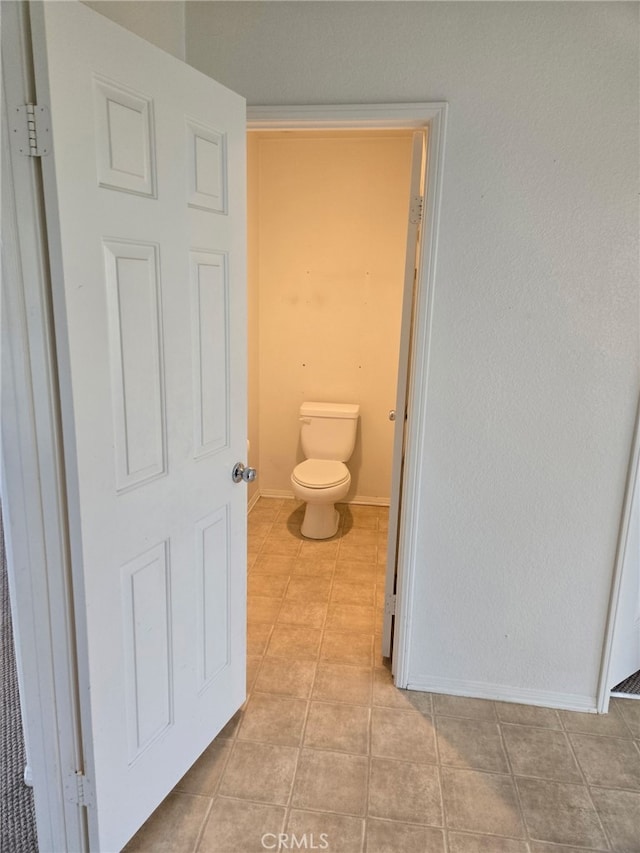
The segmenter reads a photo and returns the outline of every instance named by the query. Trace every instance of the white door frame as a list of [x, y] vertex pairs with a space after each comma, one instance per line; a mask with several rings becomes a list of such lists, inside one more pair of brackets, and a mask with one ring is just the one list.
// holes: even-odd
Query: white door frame
[[618, 619], [619, 607], [625, 574], [634, 568], [638, 569], [637, 560], [627, 559], [627, 554], [632, 518], [631, 514], [634, 506], [634, 489], [638, 487], [638, 481], [640, 461], [640, 398], [636, 410], [636, 418], [623, 504], [615, 560], [607, 622], [604, 640], [596, 708], [598, 713], [608, 713], [611, 689], [616, 684], [611, 682], [611, 675], [615, 635]]
[[401, 504], [402, 508], [398, 537], [398, 574], [393, 652], [395, 684], [402, 689], [408, 685], [412, 602], [416, 568], [417, 536], [420, 525], [415, 509], [422, 504], [421, 498], [424, 449], [424, 429], [428, 399], [429, 361], [433, 297], [436, 274], [436, 258], [443, 177], [446, 126], [448, 105], [444, 102], [395, 104], [304, 106], [259, 106], [247, 108], [247, 131], [382, 129], [428, 129], [428, 145], [425, 187], [424, 224], [421, 239], [415, 310], [415, 330], [411, 347], [411, 373], [408, 390], [407, 439]]
[[15, 107], [35, 100], [28, 3], [8, 4], [2, 11], [2, 51], [4, 102], [2, 118], [2, 211], [3, 219], [2, 346], [2, 498], [16, 651], [20, 662], [23, 717], [34, 796], [40, 850], [86, 850], [86, 842], [75, 774], [83, 769], [76, 688], [73, 601], [68, 554], [65, 493], [60, 434], [59, 402], [42, 195], [40, 160], [20, 154], [13, 143], [12, 127]]

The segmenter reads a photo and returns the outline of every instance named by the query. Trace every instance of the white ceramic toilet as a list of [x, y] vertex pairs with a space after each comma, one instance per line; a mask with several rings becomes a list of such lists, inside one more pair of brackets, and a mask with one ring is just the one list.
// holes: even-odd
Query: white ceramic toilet
[[351, 481], [350, 473], [345, 463], [351, 456], [354, 450], [360, 405], [352, 404], [305, 402], [300, 406], [301, 438], [302, 448], [306, 458], [294, 468], [291, 479], [294, 495], [307, 503], [301, 530], [302, 536], [312, 539], [324, 539], [332, 537], [338, 529], [339, 515], [333, 504], [347, 496]]

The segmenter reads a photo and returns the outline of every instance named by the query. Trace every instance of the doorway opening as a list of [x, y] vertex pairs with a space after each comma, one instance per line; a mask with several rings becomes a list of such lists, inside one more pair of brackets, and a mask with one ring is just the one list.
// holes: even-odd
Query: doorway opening
[[[396, 685], [407, 686], [409, 608], [405, 606], [410, 594], [414, 525], [411, 513], [419, 487], [410, 474], [401, 476], [405, 462], [419, 454], [428, 334], [446, 105], [402, 105], [370, 107], [330, 107], [248, 108], [249, 335], [249, 410], [250, 464], [262, 471], [249, 505], [261, 495], [277, 499], [290, 496], [289, 476], [300, 457], [297, 410], [302, 401], [366, 402], [354, 456], [348, 464], [354, 482], [347, 499], [352, 507], [390, 505], [384, 556], [377, 558], [387, 570], [377, 610], [383, 625], [381, 648], [385, 658], [393, 654]], [[371, 220], [360, 228], [337, 214], [342, 192], [350, 181], [356, 189], [346, 206], [362, 204]], [[353, 153], [363, 144], [371, 150], [382, 147], [397, 148], [397, 165], [362, 168], [363, 153]], [[377, 287], [389, 272], [381, 258], [383, 248], [394, 257], [395, 292]], [[374, 178], [394, 189], [395, 201], [375, 205], [386, 190], [374, 185]], [[364, 242], [365, 234], [376, 246], [360, 255], [347, 251], [357, 241]], [[320, 225], [339, 231], [337, 243], [324, 237]], [[423, 202], [425, 213], [421, 246], [418, 242]], [[349, 149], [342, 167], [337, 151]], [[257, 300], [266, 317], [251, 309]], [[264, 191], [272, 192], [271, 201], [264, 204]]]

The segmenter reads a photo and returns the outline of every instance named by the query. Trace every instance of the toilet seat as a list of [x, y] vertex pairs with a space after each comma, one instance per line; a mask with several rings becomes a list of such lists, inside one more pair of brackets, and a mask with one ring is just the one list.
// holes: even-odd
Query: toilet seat
[[315, 489], [331, 488], [347, 481], [350, 477], [349, 470], [344, 463], [336, 460], [316, 459], [308, 459], [296, 465], [291, 476], [293, 480], [306, 488]]

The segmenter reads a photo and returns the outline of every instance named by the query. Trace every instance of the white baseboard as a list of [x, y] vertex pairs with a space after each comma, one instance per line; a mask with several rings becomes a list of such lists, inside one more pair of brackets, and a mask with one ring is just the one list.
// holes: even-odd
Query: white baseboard
[[[339, 503], [344, 503], [356, 505], [367, 505], [388, 507], [390, 503], [389, 498], [374, 497], [357, 495], [346, 501]], [[259, 493], [260, 497], [293, 500], [296, 499], [292, 492], [284, 490], [268, 489], [263, 489]]]
[[592, 713], [597, 713], [596, 697], [583, 695], [513, 687], [488, 683], [445, 678], [441, 677], [418, 676], [409, 678], [408, 689], [436, 693], [486, 699], [505, 702]]
[[256, 491], [254, 495], [249, 500], [247, 506], [247, 514], [249, 514], [258, 501], [261, 495], [260, 491]]
[[640, 694], [636, 694], [617, 692], [611, 692], [611, 697], [616, 698], [636, 700], [640, 700]]
[[25, 784], [29, 787], [33, 787], [33, 780], [31, 767], [27, 764], [25, 767], [23, 779]]

